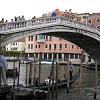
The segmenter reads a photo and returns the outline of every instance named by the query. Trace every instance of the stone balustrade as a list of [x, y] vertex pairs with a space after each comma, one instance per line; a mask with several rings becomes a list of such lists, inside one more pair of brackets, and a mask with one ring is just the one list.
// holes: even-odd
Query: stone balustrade
[[23, 29], [27, 29], [27, 28], [39, 26], [43, 25], [47, 26], [46, 25], [54, 23], [59, 24], [63, 24], [69, 27], [72, 27], [76, 29], [83, 30], [95, 33], [98, 33], [98, 30], [93, 26], [82, 23], [75, 21], [67, 19], [63, 17], [49, 17], [45, 18], [39, 18], [28, 20], [16, 21], [12, 22], [0, 23], [0, 33], [4, 33], [9, 31], [10, 34], [10, 31], [14, 31]]

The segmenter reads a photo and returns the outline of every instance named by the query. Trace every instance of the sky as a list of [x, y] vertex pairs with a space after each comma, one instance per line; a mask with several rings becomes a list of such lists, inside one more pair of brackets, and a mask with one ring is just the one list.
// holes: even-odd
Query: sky
[[88, 13], [86, 12], [93, 13], [100, 12], [100, 0], [0, 0], [0, 19], [4, 18], [4, 19], [9, 21], [15, 17], [13, 16], [18, 16], [16, 17], [24, 15], [26, 19], [30, 19], [34, 16], [35, 16], [39, 17], [42, 16], [43, 13], [46, 13], [51, 12], [57, 8], [58, 8], [62, 11], [63, 11], [67, 10], [72, 9], [72, 12], [83, 13]]

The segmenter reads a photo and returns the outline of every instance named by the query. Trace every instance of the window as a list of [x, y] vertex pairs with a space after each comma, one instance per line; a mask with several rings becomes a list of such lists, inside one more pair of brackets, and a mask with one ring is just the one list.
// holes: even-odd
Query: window
[[17, 50], [17, 47], [13, 47], [15, 48], [10, 48], [13, 50]]
[[28, 44], [28, 49], [30, 49], [30, 44]]
[[28, 41], [30, 41], [30, 35], [28, 38]]
[[51, 48], [51, 44], [49, 44], [49, 51]]
[[12, 44], [15, 45], [15, 43]]
[[31, 49], [33, 49], [33, 44], [31, 44]]
[[54, 44], [54, 50], [56, 50], [56, 44]]
[[67, 44], [65, 44], [65, 48], [67, 48]]
[[40, 49], [40, 44], [39, 47]]
[[74, 54], [70, 54], [70, 59], [74, 59]]
[[31, 36], [31, 41], [33, 41], [33, 36]]
[[37, 38], [40, 39], [45, 39], [45, 35], [38, 35]]
[[64, 61], [67, 61], [69, 58], [69, 54], [65, 53], [64, 56]]
[[74, 45], [72, 45], [72, 50], [74, 47]]
[[48, 40], [48, 36], [46, 34], [45, 39], [46, 37], [46, 42]]
[[81, 54], [79, 54], [79, 59], [81, 59]]
[[60, 52], [58, 55], [58, 59], [62, 59], [62, 54]]
[[36, 47], [37, 49], [37, 45], [36, 43]]
[[75, 59], [78, 59], [78, 54], [75, 54]]
[[62, 49], [62, 44], [60, 44], [59, 47], [59, 49]]
[[46, 43], [45, 48], [48, 48], [48, 45]]
[[55, 52], [53, 55], [54, 59], [56, 59], [57, 58], [57, 54]]
[[50, 52], [48, 55], [49, 60], [50, 59], [52, 58], [52, 54]]

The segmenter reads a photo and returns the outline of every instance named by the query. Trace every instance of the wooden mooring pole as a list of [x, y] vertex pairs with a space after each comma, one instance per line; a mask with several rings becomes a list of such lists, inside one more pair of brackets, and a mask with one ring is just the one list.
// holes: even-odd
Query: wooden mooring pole
[[18, 56], [19, 65], [18, 68], [18, 77], [17, 86], [19, 86], [19, 82], [20, 76], [20, 60]]
[[15, 60], [13, 66], [14, 71], [13, 84], [13, 94], [12, 97], [13, 95], [13, 100], [15, 100]]
[[98, 66], [97, 59], [96, 57], [95, 64], [95, 86], [94, 95], [94, 99], [98, 98], [97, 97], [97, 90], [96, 90], [98, 83]]
[[52, 80], [51, 85], [52, 83], [52, 91], [51, 89], [52, 93], [52, 100], [54, 97], [54, 62], [53, 60], [52, 67]]
[[67, 82], [67, 93], [69, 93], [69, 60], [67, 60], [67, 68], [68, 66], [67, 71], [68, 75], [67, 73], [68, 76], [67, 77], [68, 84]]
[[26, 86], [29, 86], [29, 72], [30, 70], [29, 63], [26, 63]]
[[48, 100], [50, 100], [50, 89], [52, 77], [53, 69], [54, 61], [52, 61], [52, 63], [50, 73], [49, 80], [48, 93]]
[[56, 84], [55, 85], [56, 89], [55, 100], [58, 100], [58, 62], [56, 62]]
[[30, 66], [28, 67], [30, 67], [29, 74], [29, 84], [32, 85], [33, 85], [33, 62], [30, 62]]
[[40, 51], [39, 58], [39, 82], [38, 87], [40, 90], [40, 86], [41, 76], [41, 65], [42, 53]]
[[36, 56], [34, 56], [34, 70], [33, 83], [33, 90], [35, 96], [35, 91], [36, 79]]
[[80, 60], [81, 60], [80, 68], [79, 69], [80, 73], [79, 80], [79, 94], [80, 96], [81, 87], [82, 75], [82, 71], [83, 59], [83, 55], [84, 51], [82, 51]]

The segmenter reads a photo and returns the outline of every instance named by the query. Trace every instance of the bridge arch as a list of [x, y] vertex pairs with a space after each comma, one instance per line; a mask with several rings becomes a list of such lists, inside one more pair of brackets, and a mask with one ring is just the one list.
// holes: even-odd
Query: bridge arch
[[7, 38], [8, 42], [8, 43], [14, 41], [23, 37], [34, 35], [38, 34], [37, 35], [41, 34], [46, 35], [53, 36], [67, 40], [77, 45], [87, 52], [91, 57], [95, 60], [98, 55], [100, 55], [100, 51], [99, 53], [100, 49], [100, 43], [97, 38], [94, 37], [88, 34], [84, 33], [77, 33], [76, 31], [72, 31], [71, 29], [71, 31], [67, 29], [66, 30], [62, 28], [63, 29], [59, 28], [61, 29], [54, 29], [56, 28], [52, 29], [50, 28], [49, 30], [45, 29], [47, 30], [43, 29], [42, 31], [30, 32], [25, 33], [27, 32], [23, 33], [25, 32], [20, 33], [20, 35], [18, 34], [13, 35]]

